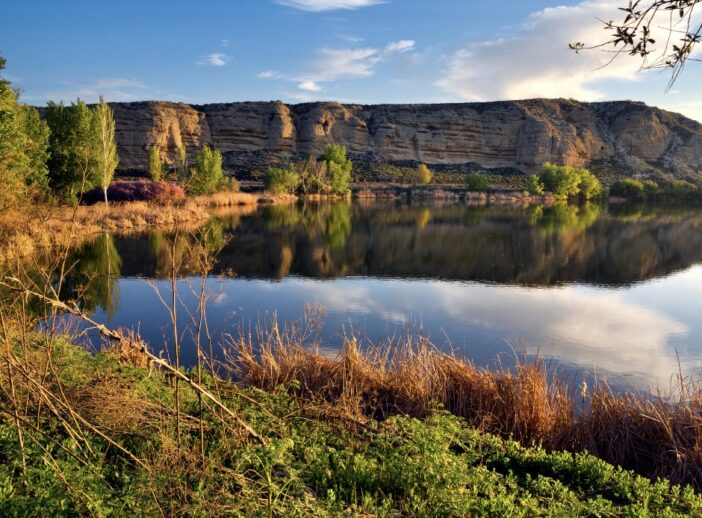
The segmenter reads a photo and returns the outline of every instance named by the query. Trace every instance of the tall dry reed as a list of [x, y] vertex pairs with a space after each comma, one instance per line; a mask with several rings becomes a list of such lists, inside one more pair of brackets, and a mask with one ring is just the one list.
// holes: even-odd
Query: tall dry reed
[[347, 337], [339, 354], [332, 358], [275, 326], [271, 332], [259, 333], [260, 346], [254, 347], [252, 337], [246, 334], [230, 341], [225, 353], [225, 365], [233, 376], [245, 385], [266, 389], [286, 386], [298, 397], [306, 401], [331, 405], [351, 415], [378, 418], [399, 414], [423, 418], [438, 404], [480, 430], [515, 439], [525, 444], [541, 444], [549, 450], [587, 451], [607, 461], [652, 477], [662, 476], [678, 483], [691, 483], [702, 489], [702, 386], [680, 378], [676, 390], [668, 394], [647, 395], [615, 392], [604, 385], [586, 393], [574, 395], [559, 377], [550, 373], [543, 361], [518, 362], [513, 369], [490, 370], [477, 367], [469, 361], [440, 351], [423, 338], [407, 338], [404, 342], [362, 349], [355, 338]]

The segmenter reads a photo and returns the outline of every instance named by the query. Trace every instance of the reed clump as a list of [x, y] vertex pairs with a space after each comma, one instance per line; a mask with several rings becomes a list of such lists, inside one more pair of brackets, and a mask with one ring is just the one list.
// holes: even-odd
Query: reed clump
[[513, 368], [490, 370], [477, 367], [469, 361], [441, 351], [422, 338], [407, 338], [404, 342], [361, 349], [355, 337], [346, 338], [341, 352], [333, 359], [283, 333], [276, 331], [265, 335], [261, 347], [253, 347], [251, 338], [244, 335], [230, 342], [225, 357], [230, 373], [244, 385], [269, 390], [287, 387], [293, 395], [301, 400], [332, 405], [350, 415], [384, 419], [394, 415], [424, 418], [438, 405], [481, 431], [515, 439], [525, 445], [540, 444], [549, 450], [586, 451], [604, 460], [651, 477], [664, 477], [678, 483], [690, 483], [702, 489], [702, 387], [688, 380], [679, 379], [676, 388], [668, 394], [618, 393], [603, 385], [585, 393], [575, 394], [539, 360], [520, 362]]

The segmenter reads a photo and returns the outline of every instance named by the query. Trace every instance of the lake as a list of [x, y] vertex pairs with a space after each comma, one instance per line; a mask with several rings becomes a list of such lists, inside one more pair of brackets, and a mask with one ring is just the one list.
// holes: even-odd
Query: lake
[[[308, 307], [323, 308], [324, 316], [319, 336], [324, 354], [333, 354], [340, 346], [343, 334], [356, 333], [366, 345], [415, 333], [428, 336], [435, 345], [469, 358], [479, 365], [512, 364], [516, 354], [542, 358], [574, 379], [583, 376], [605, 378], [611, 385], [647, 389], [667, 385], [678, 373], [699, 378], [702, 373], [702, 210], [587, 206], [509, 208], [456, 205], [413, 205], [395, 202], [337, 202], [261, 207], [249, 213], [218, 212], [206, 226], [207, 245], [221, 251], [207, 280], [209, 333], [216, 339], [270, 323], [302, 320]], [[170, 341], [170, 320], [158, 294], [168, 301], [171, 293], [170, 273], [176, 265], [181, 306], [178, 317], [182, 325], [196, 308], [201, 277], [190, 247], [194, 238], [190, 231], [176, 234], [159, 232], [128, 236], [101, 235], [73, 252], [76, 266], [67, 279], [65, 296], [79, 296], [98, 321], [113, 327], [137, 328], [154, 350], [164, 349]], [[182, 362], [195, 362], [191, 335], [184, 335]]]

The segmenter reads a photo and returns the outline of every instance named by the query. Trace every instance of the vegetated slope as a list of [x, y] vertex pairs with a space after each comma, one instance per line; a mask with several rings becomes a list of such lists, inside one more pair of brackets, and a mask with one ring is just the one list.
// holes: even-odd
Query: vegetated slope
[[[7, 355], [7, 360], [21, 367], [22, 376], [13, 377], [12, 391], [2, 392], [0, 422], [0, 513], [5, 516], [122, 516], [126, 515], [165, 516], [396, 516], [689, 516], [702, 514], [702, 498], [690, 487], [673, 486], [667, 481], [653, 482], [612, 466], [587, 454], [547, 453], [539, 447], [528, 447], [468, 428], [463, 420], [436, 409], [424, 419], [392, 417], [383, 421], [363, 420], [343, 413], [342, 409], [295, 400], [284, 390], [238, 389], [229, 382], [206, 375], [203, 381], [235, 415], [262, 434], [262, 444], [249, 437], [237, 424], [184, 386], [180, 392], [180, 432], [176, 432], [172, 380], [161, 371], [126, 365], [111, 351], [93, 355], [61, 340], [41, 340]], [[50, 353], [52, 367], [41, 375]], [[28, 406], [17, 410], [17, 400], [26, 400]], [[3, 387], [8, 379], [3, 368]]]
[[631, 101], [588, 103], [566, 100], [532, 100], [479, 103], [380, 105], [346, 105], [330, 102], [289, 105], [279, 102], [243, 102], [201, 105], [163, 102], [114, 103], [121, 172], [145, 172], [147, 146], [159, 145], [164, 159], [172, 162], [177, 146], [184, 145], [191, 155], [202, 145], [212, 145], [224, 153], [225, 167], [244, 175], [261, 170], [282, 158], [294, 158], [320, 154], [325, 144], [332, 142], [344, 144], [357, 164], [371, 179], [383, 163], [409, 167], [421, 161], [440, 171], [459, 172], [488, 169], [510, 174], [532, 173], [546, 162], [589, 167], [606, 178], [639, 174], [660, 179], [682, 178], [692, 180], [702, 180], [702, 125], [681, 115]]

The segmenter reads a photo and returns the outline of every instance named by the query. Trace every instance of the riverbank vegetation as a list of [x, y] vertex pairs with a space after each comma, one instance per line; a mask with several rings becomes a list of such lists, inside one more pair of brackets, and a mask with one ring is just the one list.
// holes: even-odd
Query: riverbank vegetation
[[[263, 360], [250, 355], [251, 348], [233, 350], [229, 365], [245, 377], [242, 384], [221, 378], [209, 368], [178, 371], [144, 350], [136, 337], [121, 339], [94, 356], [69, 343], [67, 337], [27, 334], [14, 336], [3, 333], [0, 409], [0, 438], [4, 460], [0, 468], [0, 509], [5, 516], [26, 514], [119, 516], [129, 514], [181, 516], [192, 515], [333, 516], [345, 513], [374, 515], [523, 516], [566, 514], [571, 516], [646, 515], [688, 516], [702, 512], [702, 498], [690, 487], [676, 486], [665, 480], [651, 481], [584, 453], [550, 452], [538, 445], [528, 446], [502, 436], [537, 439], [568, 415], [552, 411], [561, 406], [538, 365], [524, 366], [515, 374], [480, 372], [457, 359], [415, 348], [401, 359], [362, 353], [350, 342], [339, 360], [330, 360], [293, 344], [264, 351]], [[604, 398], [595, 404], [608, 413], [593, 417], [591, 429], [606, 453], [626, 455], [642, 430], [646, 439], [666, 438], [668, 434], [640, 414], [656, 408], [638, 408], [625, 400]], [[468, 419], [443, 409], [436, 396], [452, 382], [461, 382], [451, 390], [454, 409], [460, 404]], [[639, 450], [655, 467], [662, 444], [653, 451]]]
[[318, 161], [312, 157], [302, 162], [291, 162], [279, 167], [272, 167], [268, 168], [264, 177], [264, 185], [266, 190], [274, 194], [328, 195], [343, 196], [349, 194], [353, 164], [351, 160], [347, 158], [345, 145], [330, 144], [325, 147], [323, 154]]

